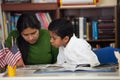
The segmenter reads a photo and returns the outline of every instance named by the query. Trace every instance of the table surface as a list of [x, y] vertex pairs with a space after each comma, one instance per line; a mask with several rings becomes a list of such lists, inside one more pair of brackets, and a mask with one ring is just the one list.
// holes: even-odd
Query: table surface
[[47, 73], [34, 73], [36, 70], [37, 69], [41, 68], [41, 66], [43, 67], [43, 65], [30, 65], [32, 66], [28, 66], [25, 68], [18, 68], [16, 71], [16, 76], [14, 77], [9, 77], [7, 76], [7, 72], [1, 74], [0, 76], [0, 80], [102, 80], [100, 79], [105, 80], [120, 80], [120, 73], [119, 71], [113, 72], [69, 72], [65, 73], [67, 72], [63, 72]]

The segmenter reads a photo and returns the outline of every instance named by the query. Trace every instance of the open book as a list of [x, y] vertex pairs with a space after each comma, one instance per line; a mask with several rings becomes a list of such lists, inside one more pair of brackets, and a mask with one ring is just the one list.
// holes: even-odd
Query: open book
[[[117, 68], [115, 66], [101, 67], [96, 67], [82, 66], [81, 65], [79, 66], [70, 65], [66, 64], [62, 65], [58, 65], [52, 64], [54, 65], [50, 64], [52, 65], [47, 65], [46, 67], [35, 71], [34, 73], [54, 73], [67, 72], [84, 72], [82, 71], [87, 72], [113, 72], [117, 71]], [[85, 63], [84, 65], [86, 65]]]

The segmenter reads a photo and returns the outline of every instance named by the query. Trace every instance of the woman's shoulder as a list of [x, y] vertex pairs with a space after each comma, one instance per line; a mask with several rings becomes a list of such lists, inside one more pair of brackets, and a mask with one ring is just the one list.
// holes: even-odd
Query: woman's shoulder
[[40, 34], [45, 35], [49, 35], [49, 31], [44, 29], [41, 29], [40, 32]]
[[42, 29], [39, 31], [46, 33], [48, 33], [48, 30], [44, 29]]

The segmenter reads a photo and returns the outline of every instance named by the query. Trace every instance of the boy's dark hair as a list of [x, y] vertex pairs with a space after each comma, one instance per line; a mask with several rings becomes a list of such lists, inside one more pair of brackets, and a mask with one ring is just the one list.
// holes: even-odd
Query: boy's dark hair
[[73, 35], [73, 27], [72, 23], [68, 20], [64, 18], [60, 18], [60, 19], [53, 20], [49, 25], [48, 30], [54, 32], [55, 33], [63, 39], [64, 37], [69, 36], [70, 39]]
[[21, 15], [18, 20], [17, 23], [17, 30], [20, 35], [17, 39], [18, 43], [18, 46], [22, 54], [22, 57], [25, 64], [27, 64], [27, 58], [29, 51], [29, 43], [25, 41], [23, 37], [22, 38], [21, 33], [24, 29], [28, 28], [32, 28], [40, 30], [41, 26], [41, 25], [36, 16], [34, 13], [25, 13], [21, 14]]

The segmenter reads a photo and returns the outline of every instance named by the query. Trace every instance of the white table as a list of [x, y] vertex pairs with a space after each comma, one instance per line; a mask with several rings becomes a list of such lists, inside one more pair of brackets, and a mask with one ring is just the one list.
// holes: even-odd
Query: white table
[[0, 77], [0, 80], [120, 80], [120, 75], [118, 71], [116, 72], [77, 72], [63, 73], [41, 73], [43, 74], [39, 73], [41, 74], [35, 74], [34, 71], [36, 70], [32, 69], [34, 70], [24, 69], [17, 69], [16, 76], [14, 77], [9, 77], [5, 76], [5, 75]]

